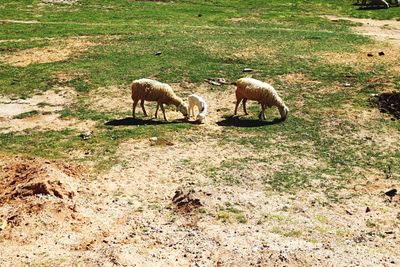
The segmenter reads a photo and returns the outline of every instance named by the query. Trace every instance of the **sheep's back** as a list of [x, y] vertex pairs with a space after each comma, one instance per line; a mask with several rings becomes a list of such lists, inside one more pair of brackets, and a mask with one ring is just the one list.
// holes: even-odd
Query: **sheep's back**
[[132, 82], [132, 99], [139, 99], [149, 101], [168, 102], [168, 99], [176, 97], [172, 89], [168, 84], [160, 83], [160, 82], [148, 79], [142, 79]]
[[275, 90], [270, 84], [266, 83], [250, 78], [242, 78], [237, 81], [237, 94], [243, 97], [244, 98], [251, 100], [259, 101], [259, 102], [267, 104], [269, 101], [270, 103], [273, 98], [276, 98], [277, 94]]

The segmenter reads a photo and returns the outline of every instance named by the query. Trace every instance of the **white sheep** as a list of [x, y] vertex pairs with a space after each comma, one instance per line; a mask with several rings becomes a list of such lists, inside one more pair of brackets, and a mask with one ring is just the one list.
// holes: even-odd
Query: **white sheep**
[[144, 105], [144, 101], [153, 101], [157, 102], [155, 117], [157, 118], [158, 110], [160, 106], [165, 120], [167, 121], [163, 104], [170, 105], [175, 105], [178, 111], [179, 111], [188, 119], [188, 114], [187, 107], [184, 103], [182, 99], [177, 96], [176, 95], [171, 87], [167, 84], [163, 83], [150, 79], [140, 79], [132, 82], [131, 88], [132, 92], [132, 98], [133, 102], [132, 111], [132, 117], [135, 118], [135, 111], [138, 101], [141, 100], [141, 106], [145, 117], [147, 114]]
[[253, 100], [258, 101], [261, 105], [262, 110], [259, 115], [259, 119], [265, 119], [265, 109], [268, 107], [276, 106], [278, 109], [281, 116], [281, 120], [286, 120], [289, 110], [277, 93], [275, 89], [270, 84], [251, 78], [242, 78], [236, 81], [237, 88], [236, 91], [236, 100], [237, 100], [235, 108], [234, 115], [236, 115], [239, 104], [243, 99], [243, 109], [245, 114], [248, 115], [246, 108], [246, 104], [247, 100]]
[[194, 109], [195, 105], [197, 107], [199, 112], [197, 116], [196, 121], [200, 123], [204, 123], [206, 114], [207, 112], [207, 104], [205, 100], [202, 97], [195, 94], [191, 94], [188, 98], [188, 104], [189, 118], [191, 115], [194, 116]]

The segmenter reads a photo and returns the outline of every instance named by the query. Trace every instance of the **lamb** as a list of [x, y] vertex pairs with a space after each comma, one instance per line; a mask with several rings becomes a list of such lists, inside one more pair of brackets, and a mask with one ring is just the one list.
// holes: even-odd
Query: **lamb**
[[199, 111], [199, 112], [197, 116], [196, 121], [200, 123], [204, 123], [206, 114], [207, 112], [207, 104], [205, 100], [202, 97], [195, 94], [191, 94], [190, 96], [189, 94], [188, 100], [189, 118], [191, 115], [194, 116], [194, 108], [196, 105]]
[[246, 104], [247, 100], [253, 100], [258, 101], [261, 105], [262, 110], [259, 115], [259, 119], [265, 119], [265, 108], [275, 106], [278, 108], [282, 121], [284, 121], [287, 117], [289, 110], [277, 93], [275, 89], [270, 84], [251, 78], [242, 78], [236, 81], [237, 88], [235, 93], [237, 101], [235, 108], [234, 115], [236, 115], [239, 104], [243, 99], [243, 109], [245, 114], [248, 115], [246, 108]]
[[155, 80], [149, 79], [140, 79], [132, 82], [131, 88], [132, 92], [132, 98], [133, 102], [132, 111], [132, 117], [135, 118], [135, 111], [137, 104], [139, 100], [141, 101], [140, 105], [141, 105], [144, 115], [144, 116], [148, 116], [144, 106], [144, 101], [153, 101], [157, 102], [155, 116], [157, 119], [158, 110], [160, 106], [165, 120], [167, 121], [163, 104], [171, 105], [175, 105], [177, 110], [181, 112], [187, 120], [188, 116], [188, 112], [187, 107], [184, 103], [182, 99], [177, 96], [176, 95], [171, 87], [167, 84], [159, 82]]

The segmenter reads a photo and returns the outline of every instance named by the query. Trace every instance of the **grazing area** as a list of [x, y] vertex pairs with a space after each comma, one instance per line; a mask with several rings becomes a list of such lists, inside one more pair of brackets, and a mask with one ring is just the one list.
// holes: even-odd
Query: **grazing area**
[[[0, 266], [116, 266], [400, 266], [400, 99], [400, 7], [385, 9], [361, 9], [348, 0], [302, 0], [292, 1], [270, 0], [181, 0], [171, 1], [25, 0], [0, 2], [0, 228]], [[244, 77], [250, 77], [272, 85], [283, 104], [280, 109], [267, 107], [263, 115], [258, 101], [247, 100], [247, 116], [240, 109], [235, 117], [236, 81]], [[171, 85], [174, 101], [164, 102], [166, 117], [153, 118], [159, 98], [147, 100], [132, 118], [132, 82], [143, 77]], [[193, 94], [200, 96], [199, 113], [187, 120], [188, 97]], [[145, 97], [137, 96], [136, 104]]]

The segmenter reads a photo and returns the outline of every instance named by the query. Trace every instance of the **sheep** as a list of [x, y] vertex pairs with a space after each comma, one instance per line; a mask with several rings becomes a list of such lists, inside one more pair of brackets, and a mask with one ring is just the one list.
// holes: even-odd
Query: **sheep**
[[132, 110], [132, 117], [135, 118], [135, 111], [137, 104], [140, 99], [141, 103], [140, 104], [144, 114], [147, 118], [147, 113], [144, 106], [144, 101], [153, 101], [157, 102], [157, 105], [155, 114], [155, 118], [157, 118], [158, 110], [160, 106], [165, 120], [167, 121], [163, 104], [171, 105], [175, 105], [177, 110], [181, 112], [187, 120], [188, 116], [188, 112], [187, 107], [184, 103], [182, 99], [177, 96], [176, 95], [171, 87], [167, 84], [159, 82], [155, 80], [149, 79], [139, 79], [132, 82], [131, 86], [133, 103]]
[[247, 100], [253, 100], [258, 101], [261, 105], [262, 110], [259, 115], [259, 119], [265, 119], [265, 108], [275, 106], [278, 108], [282, 121], [284, 121], [287, 117], [289, 110], [277, 93], [275, 89], [270, 84], [251, 78], [242, 78], [236, 81], [237, 88], [236, 91], [236, 100], [237, 100], [235, 108], [234, 115], [236, 115], [239, 104], [243, 99], [243, 109], [245, 114], [248, 115], [246, 108], [246, 104]]
[[188, 98], [188, 104], [189, 118], [191, 115], [194, 116], [194, 107], [197, 106], [199, 112], [197, 116], [196, 121], [200, 123], [204, 123], [206, 114], [207, 112], [207, 104], [205, 100], [202, 97], [195, 94], [191, 94]]

